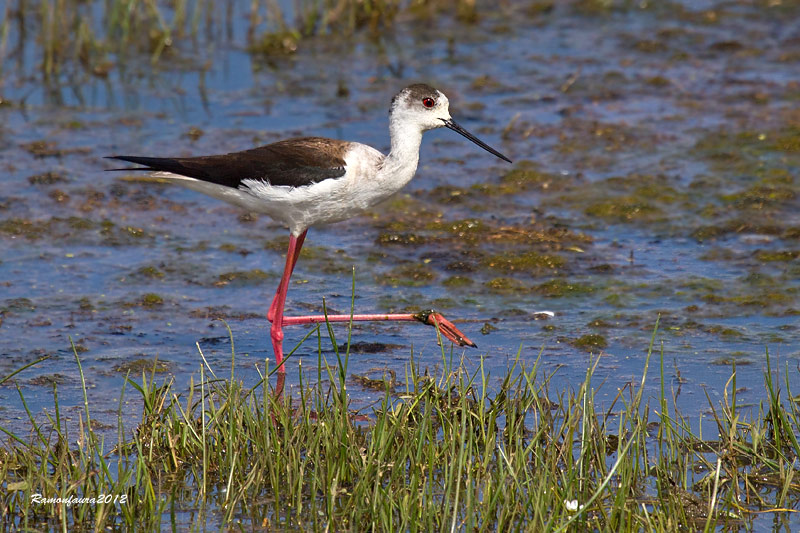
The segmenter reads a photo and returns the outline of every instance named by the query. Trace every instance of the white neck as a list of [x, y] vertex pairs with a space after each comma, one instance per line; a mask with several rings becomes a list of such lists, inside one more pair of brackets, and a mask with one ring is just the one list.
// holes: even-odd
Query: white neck
[[422, 140], [422, 132], [417, 124], [402, 121], [392, 116], [390, 120], [391, 150], [384, 162], [376, 178], [386, 182], [386, 186], [390, 187], [396, 191], [406, 185], [413, 177], [416, 171], [419, 159], [419, 151]]

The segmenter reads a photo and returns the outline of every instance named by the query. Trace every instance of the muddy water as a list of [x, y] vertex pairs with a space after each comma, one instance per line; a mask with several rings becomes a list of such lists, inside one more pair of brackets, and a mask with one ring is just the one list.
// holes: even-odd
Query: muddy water
[[[703, 417], [707, 394], [718, 399], [735, 363], [742, 402], [761, 402], [767, 349], [796, 392], [800, 387], [800, 107], [798, 9], [776, 2], [604, 7], [587, 1], [547, 9], [513, 6], [482, 14], [474, 25], [446, 17], [403, 17], [392, 31], [346, 39], [323, 37], [302, 40], [293, 54], [248, 54], [244, 29], [235, 22], [230, 36], [203, 47], [179, 43], [153, 66], [147, 56], [114, 63], [106, 78], [74, 73], [74, 68], [46, 81], [39, 73], [35, 46], [8, 47], [0, 87], [0, 376], [46, 355], [49, 359], [16, 377], [34, 412], [51, 404], [53, 381], [65, 406], [81, 403], [71, 339], [81, 359], [97, 417], [114, 418], [125, 373], [153, 365], [185, 386], [201, 365], [196, 342], [216, 372], [227, 373], [232, 348], [223, 317], [233, 332], [238, 376], [252, 383], [271, 354], [266, 311], [283, 265], [286, 231], [268, 218], [253, 216], [193, 192], [103, 172], [114, 165], [101, 158], [111, 154], [192, 155], [233, 151], [295, 135], [322, 135], [365, 142], [387, 150], [387, 107], [392, 94], [411, 81], [426, 81], [447, 92], [454, 118], [514, 160], [509, 166], [448, 131], [426, 133], [418, 176], [401, 195], [350, 222], [311, 230], [289, 293], [287, 313], [321, 312], [323, 297], [330, 312], [349, 312], [354, 270], [356, 311], [399, 312], [435, 308], [458, 323], [480, 348], [453, 353], [474, 369], [482, 357], [492, 374], [499, 377], [518, 354], [529, 365], [539, 357], [555, 388], [582, 380], [592, 357], [601, 356], [595, 380], [606, 398], [641, 372], [654, 326], [661, 317], [655, 345], [663, 350], [667, 383], [691, 416]], [[356, 375], [388, 368], [402, 375], [411, 358], [422, 367], [441, 367], [442, 355], [432, 330], [421, 325], [357, 325], [349, 370]], [[297, 364], [316, 376], [318, 337], [313, 334], [290, 361], [288, 382], [297, 384]], [[0, 386], [3, 426], [25, 418], [15, 387]], [[356, 407], [368, 404], [376, 394], [354, 382], [349, 390]], [[284, 345], [291, 350], [307, 331], [289, 327]], [[320, 340], [329, 363], [336, 361], [324, 331]], [[536, 320], [539, 309], [557, 313], [552, 320]], [[19, 28], [10, 25], [9, 44], [19, 42]], [[338, 342], [346, 341], [345, 327], [335, 327]], [[129, 395], [131, 419], [136, 417], [136, 399]]]

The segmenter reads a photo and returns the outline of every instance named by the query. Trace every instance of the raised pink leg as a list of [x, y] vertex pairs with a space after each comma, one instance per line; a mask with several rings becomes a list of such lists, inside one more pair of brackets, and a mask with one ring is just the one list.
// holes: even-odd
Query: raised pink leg
[[300, 253], [307, 231], [305, 229], [298, 238], [290, 234], [289, 244], [284, 272], [274, 299], [270, 307], [268, 314], [268, 320], [272, 323], [271, 328], [271, 336], [274, 352], [279, 373], [284, 373], [282, 343], [284, 337], [283, 330], [284, 320], [283, 313], [290, 279]]
[[460, 346], [478, 347], [469, 339], [451, 322], [435, 311], [426, 311], [413, 314], [385, 314], [335, 315], [311, 315], [283, 318], [283, 325], [297, 325], [330, 322], [371, 321], [416, 321], [436, 327], [438, 331], [450, 341]]
[[347, 315], [311, 315], [295, 317], [284, 317], [283, 313], [290, 279], [300, 254], [307, 233], [306, 229], [298, 236], [290, 235], [289, 244], [284, 271], [275, 296], [268, 312], [267, 317], [271, 324], [271, 337], [279, 374], [284, 374], [282, 342], [284, 337], [283, 329], [284, 325], [296, 325], [332, 322], [369, 321], [416, 321], [436, 327], [438, 332], [457, 345], [476, 347], [475, 343], [469, 339], [451, 322], [446, 319], [440, 314], [433, 311], [429, 311], [412, 314], [375, 314]]

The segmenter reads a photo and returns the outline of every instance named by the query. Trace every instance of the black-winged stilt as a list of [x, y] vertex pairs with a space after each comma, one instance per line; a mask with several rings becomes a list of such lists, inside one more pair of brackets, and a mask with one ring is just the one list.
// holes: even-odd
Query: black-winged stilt
[[220, 155], [183, 158], [164, 158], [129, 156], [113, 156], [108, 158], [139, 164], [141, 168], [110, 170], [132, 170], [151, 171], [152, 175], [240, 206], [252, 212], [263, 213], [290, 227], [290, 238], [284, 271], [267, 316], [271, 324], [271, 338], [279, 372], [284, 372], [282, 343], [284, 325], [369, 320], [419, 321], [437, 327], [446, 338], [461, 346], [476, 346], [450, 322], [437, 313], [345, 315], [284, 317], [284, 308], [289, 282], [309, 227], [348, 219], [393, 195], [412, 179], [417, 169], [422, 135], [427, 130], [446, 127], [460, 134], [494, 155], [510, 163], [509, 159], [462, 128], [450, 116], [448, 99], [443, 93], [425, 84], [413, 84], [400, 91], [391, 101], [389, 128], [391, 137], [391, 149], [388, 156], [365, 144], [318, 137], [295, 138], [244, 151]]

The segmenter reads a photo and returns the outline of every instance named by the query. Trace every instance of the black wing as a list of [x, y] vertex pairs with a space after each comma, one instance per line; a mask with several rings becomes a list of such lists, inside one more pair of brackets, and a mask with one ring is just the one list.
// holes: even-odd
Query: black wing
[[181, 158], [162, 158], [131, 156], [112, 156], [107, 158], [139, 164], [146, 168], [112, 170], [135, 170], [164, 171], [238, 189], [243, 180], [261, 180], [272, 185], [297, 187], [309, 185], [328, 179], [338, 178], [344, 175], [346, 164], [342, 156], [347, 150], [349, 143], [331, 139], [315, 137], [306, 137], [286, 140], [244, 151], [221, 155]]

